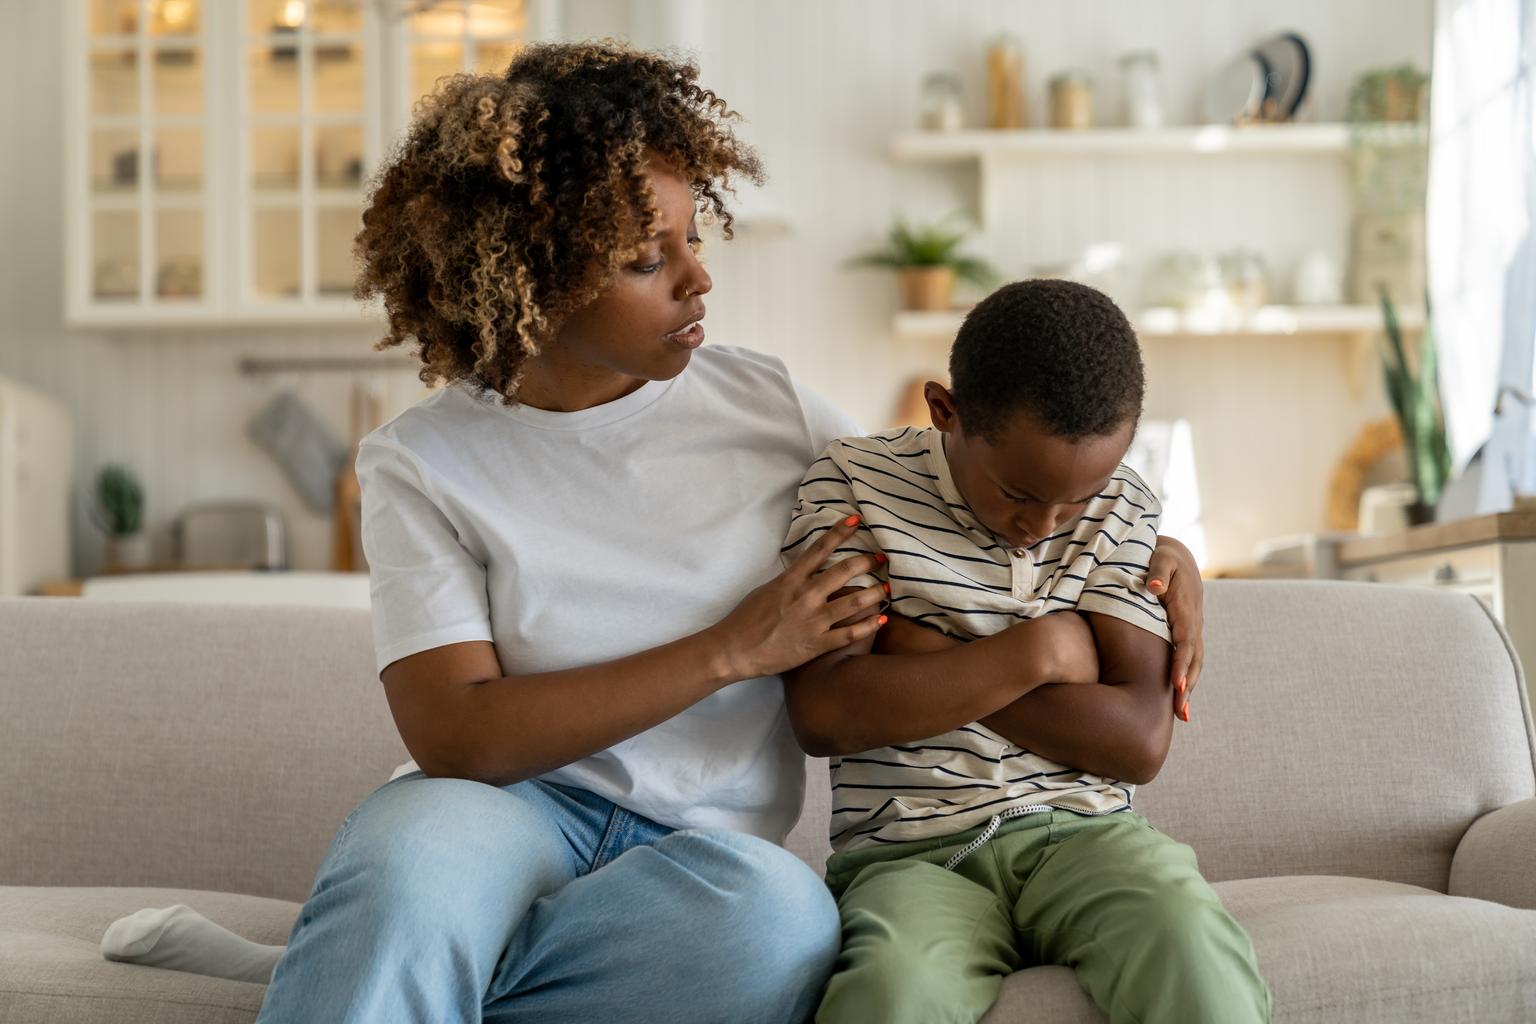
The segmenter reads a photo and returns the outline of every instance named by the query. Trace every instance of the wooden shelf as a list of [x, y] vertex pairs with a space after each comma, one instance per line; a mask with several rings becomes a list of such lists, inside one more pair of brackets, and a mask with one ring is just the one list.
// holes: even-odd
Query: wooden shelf
[[1011, 131], [909, 132], [896, 136], [891, 147], [894, 160], [909, 162], [939, 162], [994, 158], [1098, 156], [1265, 154], [1345, 154], [1357, 139], [1376, 145], [1410, 145], [1426, 141], [1425, 127], [1418, 124], [1353, 125], [1341, 123], [1244, 126], [1206, 125], [1150, 129], [1108, 128], [1081, 130], [1040, 129]]
[[[1212, 316], [1165, 307], [1149, 307], [1136, 312], [1132, 319], [1141, 337], [1336, 335], [1343, 337], [1374, 333], [1382, 329], [1381, 311], [1375, 306], [1266, 306], [1246, 315]], [[949, 311], [923, 312], [903, 311], [894, 315], [892, 333], [902, 338], [953, 338], [967, 310], [958, 309]], [[1422, 326], [1423, 314], [1401, 311], [1400, 318], [1405, 329], [1416, 330]]]

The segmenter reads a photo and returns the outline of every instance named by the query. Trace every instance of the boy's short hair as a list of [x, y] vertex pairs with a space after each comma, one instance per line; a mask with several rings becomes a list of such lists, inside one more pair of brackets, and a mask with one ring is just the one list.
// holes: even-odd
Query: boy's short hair
[[1051, 434], [1069, 439], [1106, 435], [1140, 416], [1145, 388], [1143, 365], [1135, 331], [1125, 315], [1108, 296], [1093, 288], [1066, 280], [1034, 279], [1003, 285], [968, 313], [957, 335], [950, 357], [951, 390], [963, 431], [995, 443], [1013, 415], [1026, 410]]

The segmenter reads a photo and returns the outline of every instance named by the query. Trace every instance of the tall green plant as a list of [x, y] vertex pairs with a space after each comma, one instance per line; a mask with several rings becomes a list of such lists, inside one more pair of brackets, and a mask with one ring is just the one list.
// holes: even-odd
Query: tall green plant
[[1384, 321], [1386, 342], [1383, 349], [1383, 366], [1385, 387], [1400, 425], [1413, 478], [1422, 504], [1430, 506], [1437, 502], [1449, 478], [1451, 463], [1439, 393], [1437, 349], [1427, 300], [1417, 368], [1410, 365], [1399, 319], [1386, 289], [1379, 291]]
[[141, 528], [144, 499], [143, 489], [131, 471], [121, 465], [109, 464], [99, 472], [96, 482], [96, 506], [91, 513], [98, 527], [111, 536], [118, 537], [133, 536]]

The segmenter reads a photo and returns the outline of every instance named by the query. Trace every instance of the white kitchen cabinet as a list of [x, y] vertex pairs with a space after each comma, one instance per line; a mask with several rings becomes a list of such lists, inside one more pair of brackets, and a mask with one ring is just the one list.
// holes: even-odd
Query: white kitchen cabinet
[[526, 39], [554, 33], [558, 4], [523, 0], [223, 0], [69, 0], [64, 41], [66, 68], [66, 318], [72, 325], [123, 328], [262, 323], [361, 324], [371, 315], [352, 299], [352, 239], [360, 226], [366, 185], [390, 141], [407, 126], [414, 102], [443, 74], [503, 67]]

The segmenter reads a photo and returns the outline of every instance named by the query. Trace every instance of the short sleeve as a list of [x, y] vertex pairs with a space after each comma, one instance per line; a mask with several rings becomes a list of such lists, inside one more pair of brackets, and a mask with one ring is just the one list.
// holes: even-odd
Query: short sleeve
[[860, 435], [864, 433], [847, 413], [817, 392], [796, 382], [794, 387], [804, 415], [811, 438], [812, 451], [819, 453], [824, 452], [829, 444], [836, 439]]
[[[839, 447], [835, 441], [808, 469], [800, 485], [781, 556], [786, 568], [794, 562], [827, 531], [851, 515], [860, 513], [850, 482], [834, 455]], [[828, 559], [827, 564], [832, 565], [854, 555], [878, 553], [879, 549], [867, 527], [862, 525]], [[882, 582], [873, 574], [863, 574], [849, 581], [848, 587], [866, 587]]]
[[378, 671], [406, 656], [453, 643], [492, 639], [485, 566], [460, 542], [458, 532], [432, 496], [420, 462], [408, 450], [390, 441], [373, 438], [361, 443], [356, 465], [362, 500], [361, 527], [363, 549], [369, 565], [374, 642]]
[[1156, 546], [1161, 512], [1160, 505], [1148, 494], [1138, 494], [1138, 500], [1151, 503], [1144, 509], [1128, 501], [1119, 501], [1111, 512], [1122, 515], [1134, 523], [1127, 536], [1088, 575], [1077, 604], [1077, 611], [1110, 615], [1140, 627], [1170, 642], [1171, 636], [1165, 611], [1160, 602], [1145, 586], [1151, 554]]

